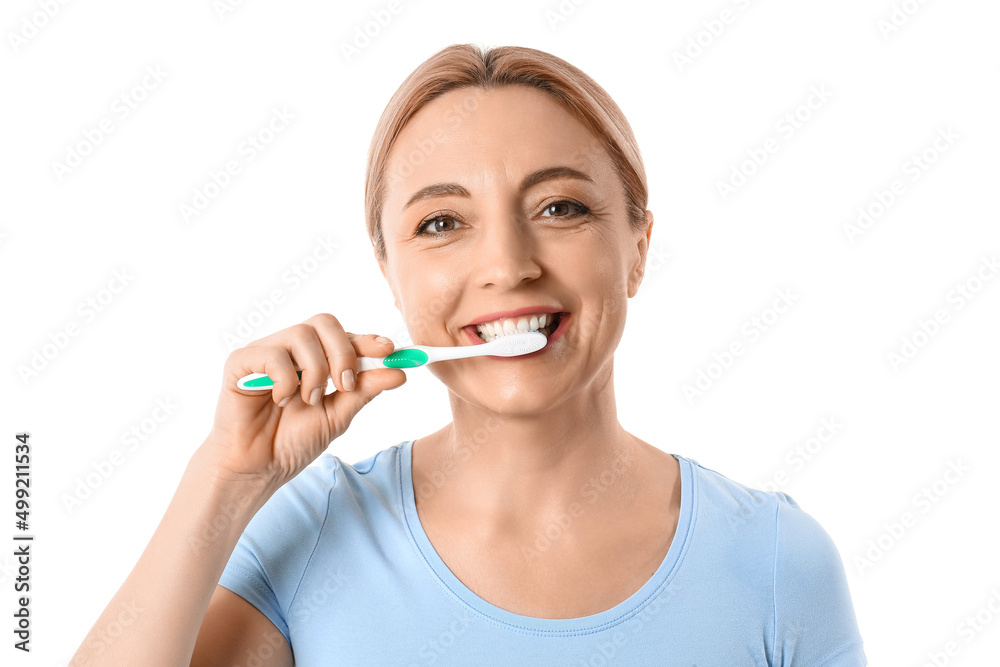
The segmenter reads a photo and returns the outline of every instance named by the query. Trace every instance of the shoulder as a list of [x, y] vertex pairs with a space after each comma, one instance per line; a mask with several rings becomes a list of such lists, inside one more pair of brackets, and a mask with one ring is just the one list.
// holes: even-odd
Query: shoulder
[[794, 658], [790, 664], [837, 666], [867, 665], [863, 643], [842, 558], [832, 538], [816, 519], [803, 510], [786, 494], [779, 494], [788, 500], [777, 505], [773, 589], [777, 654]]
[[346, 554], [365, 554], [371, 547], [370, 535], [383, 517], [390, 517], [396, 504], [385, 498], [396, 486], [396, 459], [400, 444], [378, 452], [356, 464], [347, 464], [337, 456], [325, 453], [276, 491], [252, 518], [239, 539], [218, 583], [237, 593], [264, 613], [291, 643], [286, 619], [303, 581], [316, 563], [326, 576], [329, 557], [351, 558]]
[[731, 479], [688, 458], [695, 490], [695, 511], [703, 531], [711, 533], [714, 541], [733, 540], [734, 549], [716, 549], [739, 560], [730, 564], [745, 576], [752, 576], [762, 587], [767, 586], [773, 606], [772, 646], [784, 665], [865, 665], [866, 661], [843, 562], [833, 539], [815, 518], [809, 514], [787, 493], [754, 489]]
[[769, 537], [777, 558], [788, 564], [807, 569], [821, 562], [829, 564], [833, 556], [839, 564], [840, 559], [833, 541], [817, 520], [800, 507], [796, 500], [784, 492], [759, 490], [736, 481], [689, 458], [679, 457], [689, 462], [698, 503], [709, 506], [699, 508], [704, 515], [706, 508], [729, 526], [732, 532], [748, 532]]
[[337, 456], [325, 453], [275, 492], [251, 519], [241, 536], [230, 562], [231, 569], [254, 573], [273, 587], [285, 586], [287, 596], [294, 590], [296, 573], [304, 572], [323, 539], [346, 542], [349, 546], [357, 544], [356, 534], [370, 530], [393, 512], [396, 504], [386, 494], [392, 494], [395, 455], [398, 449], [397, 445], [381, 451], [356, 464], [347, 464]]
[[357, 501], [372, 495], [381, 497], [393, 493], [394, 489], [400, 443], [382, 450], [356, 463], [347, 463], [338, 456], [325, 452], [296, 476], [277, 490], [252, 520], [255, 525], [269, 524], [280, 528], [283, 533], [306, 531], [312, 533], [322, 529], [332, 505], [344, 502], [344, 496], [352, 497]]
[[773, 535], [780, 506], [801, 511], [796, 502], [785, 493], [759, 490], [733, 480], [725, 475], [690, 458], [678, 456], [679, 460], [687, 463], [690, 470], [690, 478], [683, 480], [693, 486], [694, 511], [698, 514], [700, 520], [722, 528], [733, 535], [739, 533], [758, 535], [766, 534]]

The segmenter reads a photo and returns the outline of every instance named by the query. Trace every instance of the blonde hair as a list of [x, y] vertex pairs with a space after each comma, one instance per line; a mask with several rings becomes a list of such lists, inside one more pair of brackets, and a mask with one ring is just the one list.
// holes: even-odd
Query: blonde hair
[[644, 229], [648, 194], [645, 171], [638, 146], [628, 121], [610, 95], [582, 70], [551, 54], [527, 47], [504, 46], [485, 49], [471, 44], [455, 44], [442, 49], [419, 65], [403, 82], [389, 101], [377, 125], [368, 153], [365, 188], [365, 211], [367, 230], [380, 263], [386, 263], [386, 248], [382, 225], [388, 156], [398, 135], [412, 116], [429, 102], [450, 91], [465, 88], [478, 88], [486, 91], [509, 85], [530, 86], [548, 93], [601, 140], [601, 144], [611, 157], [623, 186], [629, 223], [636, 229]]

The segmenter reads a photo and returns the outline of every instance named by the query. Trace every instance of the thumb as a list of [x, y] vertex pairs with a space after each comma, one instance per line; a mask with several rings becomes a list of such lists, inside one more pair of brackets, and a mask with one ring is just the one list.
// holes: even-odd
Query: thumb
[[379, 394], [383, 391], [399, 387], [406, 382], [406, 373], [401, 369], [382, 368], [357, 373], [354, 390], [350, 391], [336, 391], [324, 396], [323, 402], [328, 414], [334, 423], [348, 424], [360, 410]]

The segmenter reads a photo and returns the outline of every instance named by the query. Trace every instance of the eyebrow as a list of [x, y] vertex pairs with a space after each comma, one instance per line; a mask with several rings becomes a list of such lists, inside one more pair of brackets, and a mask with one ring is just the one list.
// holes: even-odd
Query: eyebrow
[[[539, 170], [527, 175], [520, 184], [520, 190], [523, 191], [543, 181], [556, 178], [572, 178], [589, 182], [594, 182], [587, 174], [567, 166], [557, 166]], [[467, 197], [471, 196], [468, 190], [460, 184], [451, 182], [433, 184], [422, 188], [412, 195], [403, 208], [404, 211], [409, 207], [417, 202], [439, 196], [452, 195]]]

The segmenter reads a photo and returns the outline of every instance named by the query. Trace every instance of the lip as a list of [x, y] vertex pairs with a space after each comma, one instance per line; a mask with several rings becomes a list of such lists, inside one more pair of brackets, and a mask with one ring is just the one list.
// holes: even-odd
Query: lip
[[544, 306], [529, 306], [514, 310], [497, 312], [485, 315], [469, 323], [466, 327], [473, 327], [476, 325], [502, 318], [509, 318], [518, 317], [522, 315], [537, 313], [543, 313], [550, 314], [554, 313], [565, 312], [558, 307]]
[[[549, 347], [563, 336], [572, 318], [572, 314], [568, 312], [556, 309], [542, 310], [521, 309], [518, 311], [507, 311], [520, 314], [524, 314], [536, 312], [542, 312], [561, 313], [560, 322], [557, 328], [548, 338], [545, 346], [539, 350], [525, 355], [521, 355], [513, 357], [507, 357], [488, 355], [488, 358], [505, 361], [514, 361], [533, 357], [544, 353]], [[487, 344], [477, 335], [475, 325], [478, 323], [468, 325], [462, 329], [473, 344]], [[490, 316], [480, 321], [489, 321], [498, 317], [493, 316]]]

